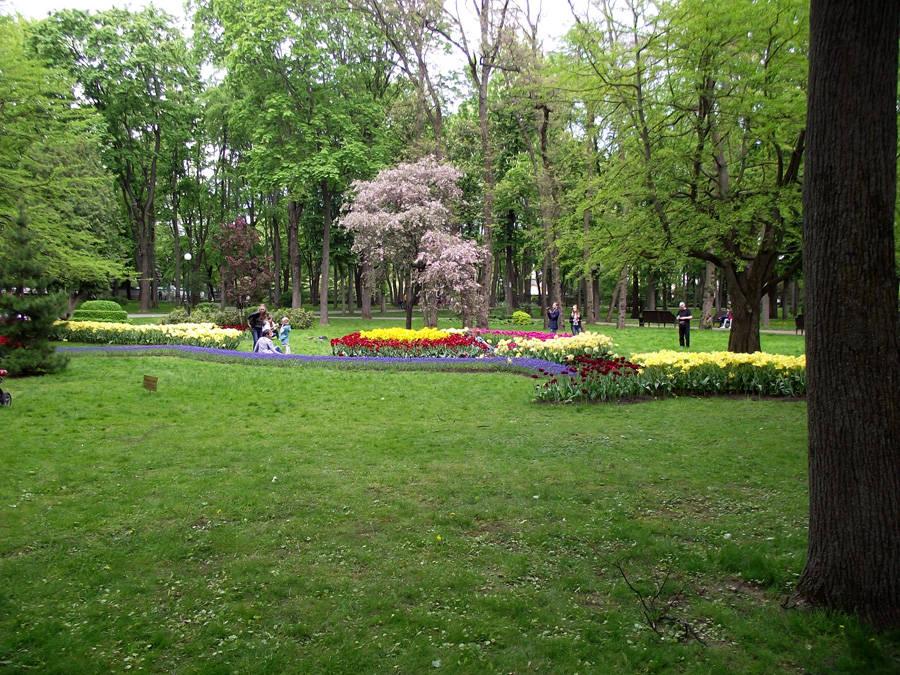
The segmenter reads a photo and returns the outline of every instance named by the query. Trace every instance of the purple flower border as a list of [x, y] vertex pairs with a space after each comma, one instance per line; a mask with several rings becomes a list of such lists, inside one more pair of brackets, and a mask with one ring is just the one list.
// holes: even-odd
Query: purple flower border
[[508, 359], [504, 357], [490, 358], [475, 358], [465, 357], [451, 358], [429, 357], [345, 357], [318, 355], [295, 355], [267, 354], [182, 345], [109, 345], [93, 347], [57, 347], [57, 351], [73, 354], [86, 354], [100, 352], [109, 354], [138, 355], [142, 352], [179, 354], [228, 359], [239, 359], [253, 361], [273, 361], [285, 363], [310, 363], [359, 366], [367, 365], [444, 366], [448, 370], [461, 366], [483, 366], [485, 370], [518, 372], [527, 371], [552, 375], [564, 375], [572, 372], [569, 367], [541, 359], [517, 358]]

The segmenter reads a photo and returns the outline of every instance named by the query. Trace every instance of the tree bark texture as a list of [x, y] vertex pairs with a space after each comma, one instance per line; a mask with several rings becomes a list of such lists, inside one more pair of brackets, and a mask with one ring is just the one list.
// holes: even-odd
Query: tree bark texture
[[320, 310], [320, 316], [319, 325], [324, 326], [330, 325], [328, 315], [329, 258], [330, 258], [330, 231], [332, 219], [331, 208], [331, 193], [327, 183], [323, 180], [321, 186], [324, 209], [324, 226], [322, 252], [321, 275], [321, 283], [319, 300]]
[[290, 200], [288, 206], [288, 242], [292, 288], [292, 296], [291, 309], [299, 309], [302, 305], [301, 260], [299, 245], [299, 222], [303, 207], [295, 200]]
[[713, 313], [716, 285], [716, 270], [715, 265], [707, 260], [706, 264], [705, 277], [703, 289], [703, 296], [701, 318], [698, 328], [705, 329], [709, 329], [713, 327]]
[[877, 628], [900, 627], [900, 322], [893, 233], [896, 184], [898, 40], [900, 36], [900, 4], [894, 0], [848, 3], [838, 0], [813, 0], [811, 7], [811, 38], [808, 108], [808, 147], [803, 192], [804, 308], [807, 355], [810, 501], [808, 560], [798, 586], [798, 594], [818, 606], [857, 613]]

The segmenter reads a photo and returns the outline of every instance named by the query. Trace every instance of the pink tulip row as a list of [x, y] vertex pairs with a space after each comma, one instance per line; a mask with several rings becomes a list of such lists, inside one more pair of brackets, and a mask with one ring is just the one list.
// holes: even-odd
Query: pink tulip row
[[567, 333], [559, 333], [555, 334], [539, 332], [505, 331], [491, 330], [482, 330], [481, 333], [500, 335], [510, 337], [534, 339], [545, 341], [558, 337], [571, 337], [571, 334]]

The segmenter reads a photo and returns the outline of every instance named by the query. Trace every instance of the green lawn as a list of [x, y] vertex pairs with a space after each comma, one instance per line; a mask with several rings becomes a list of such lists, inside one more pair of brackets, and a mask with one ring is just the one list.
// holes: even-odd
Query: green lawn
[[[0, 410], [4, 431], [0, 466], [0, 672], [307, 673], [609, 673], [613, 672], [706, 673], [896, 673], [900, 640], [870, 634], [849, 617], [781, 608], [804, 564], [807, 512], [804, 402], [680, 398], [629, 405], [548, 406], [531, 403], [532, 379], [508, 374], [357, 371], [198, 362], [178, 357], [78, 357], [58, 376], [4, 381], [14, 396], [12, 407]], [[629, 328], [616, 337], [624, 353], [677, 344], [675, 329]], [[343, 335], [364, 322], [345, 322], [292, 333], [293, 345], [325, 350], [327, 343], [307, 337]], [[721, 348], [724, 331], [695, 332], [694, 348]], [[770, 336], [780, 351], [802, 353], [802, 338]], [[141, 390], [144, 374], [159, 377], [158, 393]]]

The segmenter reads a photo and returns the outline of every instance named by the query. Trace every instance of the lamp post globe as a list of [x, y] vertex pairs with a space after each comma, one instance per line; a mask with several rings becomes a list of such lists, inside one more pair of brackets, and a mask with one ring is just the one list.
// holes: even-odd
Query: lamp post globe
[[187, 312], [190, 317], [191, 307], [189, 298], [190, 288], [190, 263], [192, 256], [190, 252], [185, 252], [183, 256], [186, 264], [186, 277], [187, 281], [184, 296], [184, 300]]

